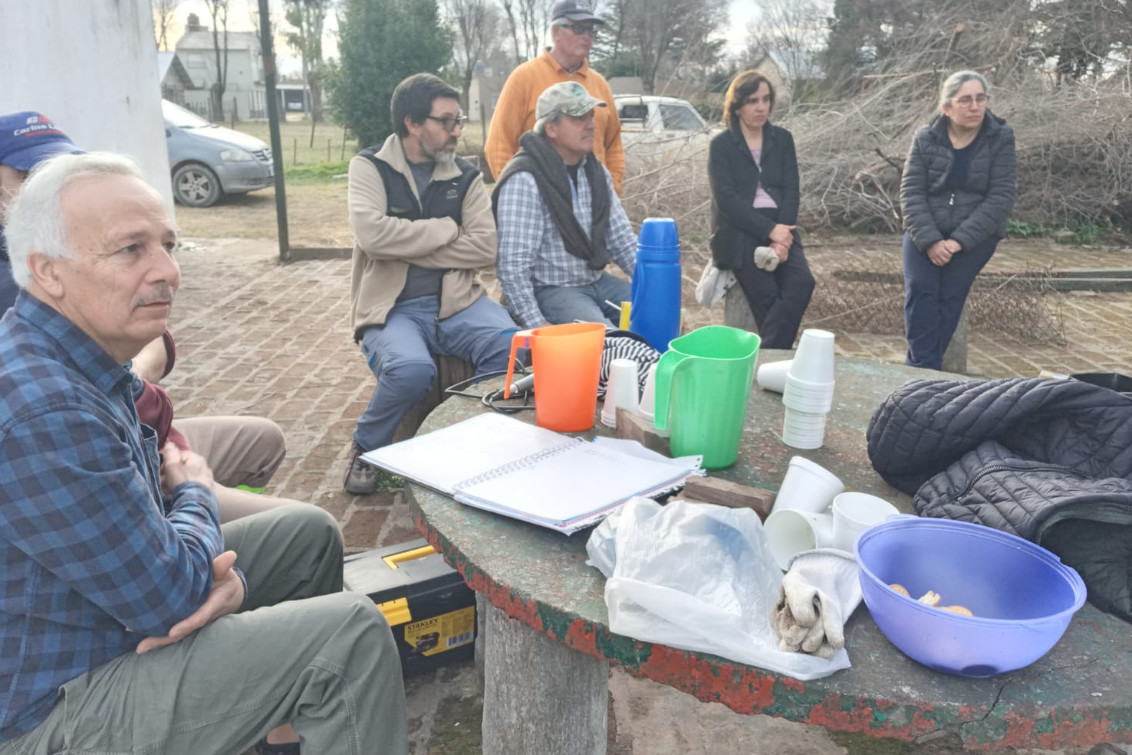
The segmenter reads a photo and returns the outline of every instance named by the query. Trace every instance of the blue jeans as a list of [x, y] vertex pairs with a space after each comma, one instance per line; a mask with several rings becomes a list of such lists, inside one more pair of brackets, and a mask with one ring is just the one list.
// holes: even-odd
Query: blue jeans
[[934, 265], [926, 253], [918, 248], [905, 232], [902, 246], [905, 288], [905, 319], [908, 348], [906, 364], [940, 371], [944, 354], [957, 327], [969, 291], [976, 277], [994, 253], [999, 239], [992, 238], [953, 255], [949, 263], [941, 267]]
[[377, 379], [377, 384], [368, 406], [358, 422], [354, 434], [355, 441], [366, 451], [388, 445], [392, 440], [396, 427], [411, 407], [427, 393], [436, 377], [436, 367], [432, 354], [455, 356], [473, 363], [478, 374], [506, 369], [515, 325], [505, 309], [487, 297], [482, 297], [460, 312], [444, 320], [438, 320], [439, 297], [425, 296], [398, 303], [391, 309], [384, 326], [369, 327], [363, 335], [361, 347], [368, 364]]
[[[536, 289], [535, 296], [544, 318], [552, 324], [570, 323], [576, 321], [606, 323], [617, 326], [620, 314], [619, 303], [631, 300], [631, 284], [604, 271], [594, 283], [580, 286], [544, 286]], [[610, 307], [607, 301], [616, 304], [616, 308]]]

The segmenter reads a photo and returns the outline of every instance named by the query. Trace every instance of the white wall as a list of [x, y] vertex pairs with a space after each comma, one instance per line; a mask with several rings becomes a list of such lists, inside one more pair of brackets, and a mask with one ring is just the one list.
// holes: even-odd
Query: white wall
[[172, 211], [171, 181], [162, 118], [151, 0], [35, 0], [31, 2], [0, 1], [0, 114], [29, 109], [46, 114], [83, 149], [116, 151], [134, 156]]

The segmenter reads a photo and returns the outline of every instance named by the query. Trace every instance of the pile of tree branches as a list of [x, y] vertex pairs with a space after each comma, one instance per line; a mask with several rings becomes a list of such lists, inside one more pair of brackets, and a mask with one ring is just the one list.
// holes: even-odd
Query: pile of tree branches
[[[1017, 143], [1018, 191], [1013, 219], [1033, 224], [1112, 223], [1132, 228], [1132, 112], [1132, 99], [1120, 81], [1054, 85], [1038, 76], [1028, 75], [992, 87], [992, 109], [1014, 128]], [[899, 187], [903, 164], [916, 129], [930, 121], [937, 111], [938, 82], [951, 70], [934, 70], [882, 75], [863, 81], [863, 91], [853, 98], [793, 111], [783, 124], [794, 133], [798, 151], [803, 223], [815, 227], [870, 231], [898, 231], [901, 227]]]

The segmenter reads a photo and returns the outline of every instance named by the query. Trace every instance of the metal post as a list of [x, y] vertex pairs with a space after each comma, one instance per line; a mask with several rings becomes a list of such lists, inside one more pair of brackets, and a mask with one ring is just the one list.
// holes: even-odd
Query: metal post
[[290, 260], [290, 254], [283, 163], [276, 84], [276, 71], [269, 15], [269, 0], [258, 0], [260, 23], [260, 39], [265, 77], [265, 84], [273, 163], [279, 250], [279, 258], [282, 263]]

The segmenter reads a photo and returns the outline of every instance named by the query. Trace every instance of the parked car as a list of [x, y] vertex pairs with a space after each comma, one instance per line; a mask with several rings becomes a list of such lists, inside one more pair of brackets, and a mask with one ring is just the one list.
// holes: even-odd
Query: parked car
[[614, 99], [622, 127], [622, 143], [627, 151], [636, 147], [650, 149], [660, 148], [666, 153], [687, 148], [706, 149], [708, 142], [715, 131], [687, 101], [673, 97], [642, 95], [616, 95]]
[[272, 151], [259, 139], [237, 131], [216, 125], [173, 103], [163, 100], [162, 105], [174, 196], [178, 202], [191, 207], [210, 207], [227, 194], [240, 194], [273, 185]]

